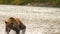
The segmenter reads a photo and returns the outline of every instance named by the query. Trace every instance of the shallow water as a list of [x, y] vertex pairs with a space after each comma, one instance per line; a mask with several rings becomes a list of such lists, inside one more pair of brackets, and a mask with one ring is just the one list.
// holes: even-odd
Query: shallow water
[[[27, 27], [26, 32], [25, 34], [60, 34], [60, 8], [56, 8], [46, 7], [36, 7], [22, 6], [15, 6], [9, 5], [11, 6], [7, 5], [0, 5], [0, 34], [5, 34], [6, 33], [5, 30], [5, 23], [3, 22], [7, 19], [6, 18], [13, 16], [11, 17], [16, 16], [22, 20], [22, 21], [26, 26]], [[11, 30], [10, 34], [14, 34], [13, 33], [15, 34], [15, 31]]]

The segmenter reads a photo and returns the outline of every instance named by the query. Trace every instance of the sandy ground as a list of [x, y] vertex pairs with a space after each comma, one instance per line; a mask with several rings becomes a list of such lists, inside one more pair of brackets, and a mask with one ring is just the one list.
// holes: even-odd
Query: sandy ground
[[[0, 5], [0, 34], [6, 34], [5, 29], [5, 23], [4, 22], [7, 18], [13, 16], [11, 17], [16, 16], [22, 20], [22, 21], [26, 26], [27, 27], [26, 32], [25, 34], [60, 34], [60, 8], [56, 8], [46, 7], [36, 7], [22, 6], [15, 6], [9, 5], [11, 6], [7, 5]], [[10, 34], [15, 34], [15, 31], [11, 30]]]

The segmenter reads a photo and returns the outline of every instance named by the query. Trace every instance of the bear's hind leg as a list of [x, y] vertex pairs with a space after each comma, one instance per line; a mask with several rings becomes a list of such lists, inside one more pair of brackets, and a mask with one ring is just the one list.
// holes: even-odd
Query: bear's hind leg
[[26, 26], [25, 25], [21, 25], [20, 28], [22, 30], [22, 34], [25, 34], [26, 28]]

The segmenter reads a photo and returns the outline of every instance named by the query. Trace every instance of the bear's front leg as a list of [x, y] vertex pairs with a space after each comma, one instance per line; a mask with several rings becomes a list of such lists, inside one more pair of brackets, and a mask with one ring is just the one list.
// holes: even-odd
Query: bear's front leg
[[16, 34], [19, 34], [20, 31], [18, 30], [16, 30]]
[[6, 30], [7, 34], [9, 34], [10, 30], [10, 28], [6, 28]]

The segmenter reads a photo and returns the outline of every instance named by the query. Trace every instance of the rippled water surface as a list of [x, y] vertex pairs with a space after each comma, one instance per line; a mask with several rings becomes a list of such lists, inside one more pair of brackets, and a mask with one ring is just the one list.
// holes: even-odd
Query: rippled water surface
[[[56, 8], [46, 7], [36, 7], [22, 6], [15, 6], [9, 5], [11, 6], [7, 5], [0, 5], [0, 34], [6, 34], [5, 29], [5, 23], [3, 22], [7, 19], [6, 18], [13, 16], [11, 17], [15, 16], [21, 19], [22, 21], [26, 26], [27, 27], [26, 32], [25, 34], [60, 34], [60, 8]], [[10, 34], [15, 34], [15, 31], [11, 30]]]

